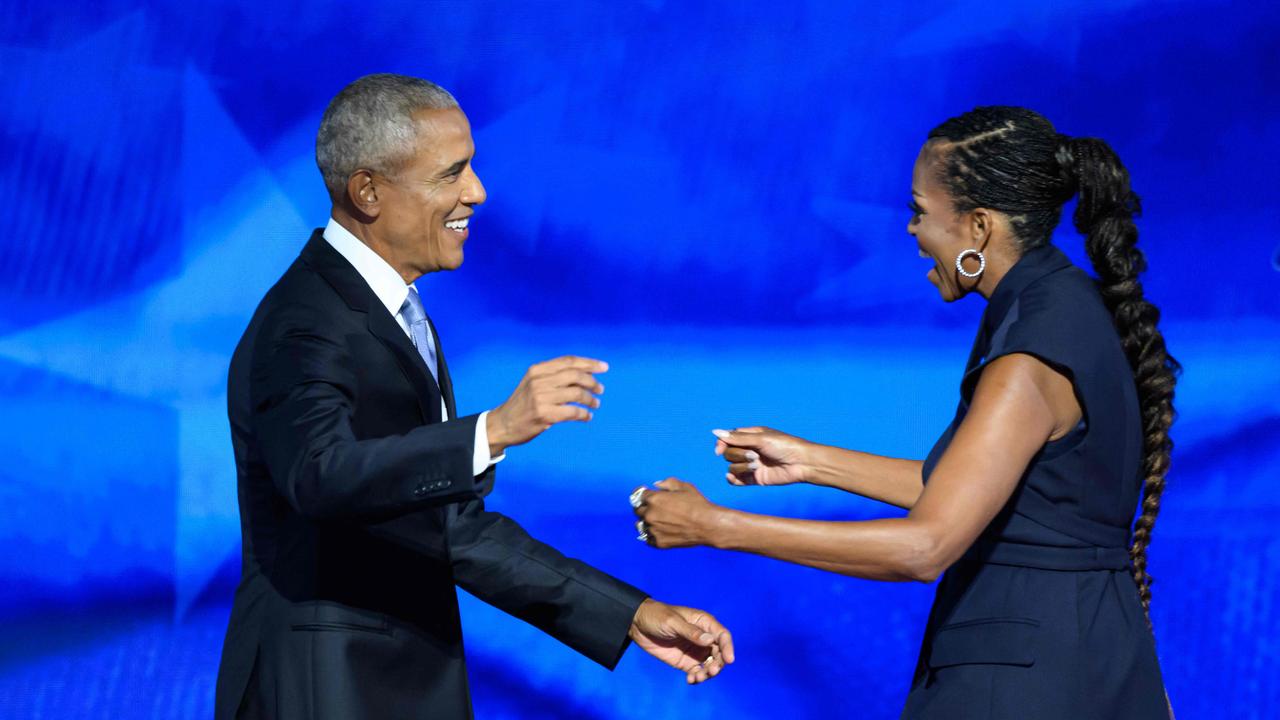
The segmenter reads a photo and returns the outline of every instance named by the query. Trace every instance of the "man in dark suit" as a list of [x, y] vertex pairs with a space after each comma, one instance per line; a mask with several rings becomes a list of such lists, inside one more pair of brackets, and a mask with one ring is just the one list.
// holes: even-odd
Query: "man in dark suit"
[[423, 274], [460, 267], [472, 209], [484, 201], [486, 193], [470, 164], [474, 149], [467, 119], [448, 92], [424, 80], [378, 74], [357, 80], [333, 98], [317, 137], [317, 161], [333, 201], [331, 222], [313, 234], [297, 259], [259, 305], [231, 361], [229, 409], [236, 460], [243, 543], [243, 568], [224, 645], [216, 692], [216, 718], [468, 718], [471, 714], [455, 585], [546, 632], [610, 669], [631, 641], [701, 683], [733, 660], [731, 637], [715, 619], [701, 611], [655, 602], [640, 591], [533, 539], [510, 519], [483, 507], [505, 448], [527, 442], [557, 422], [589, 420], [603, 389], [594, 375], [607, 369], [600, 361], [567, 356], [533, 366], [506, 402], [487, 413], [457, 418], [447, 364], [414, 283]]

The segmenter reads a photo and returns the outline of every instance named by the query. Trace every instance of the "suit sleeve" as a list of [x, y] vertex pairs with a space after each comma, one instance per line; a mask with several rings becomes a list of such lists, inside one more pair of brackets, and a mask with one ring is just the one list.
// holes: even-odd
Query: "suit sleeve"
[[269, 473], [280, 494], [300, 515], [321, 519], [347, 519], [395, 516], [431, 506], [476, 499], [484, 493], [483, 485], [472, 473], [477, 415], [418, 427], [406, 433], [371, 439], [357, 439], [352, 426], [356, 379], [353, 359], [341, 343], [316, 330], [292, 328], [261, 345], [253, 360], [251, 386], [252, 420]]
[[484, 510], [483, 501], [473, 501], [449, 508], [446, 522], [450, 561], [458, 585], [486, 602], [541, 629], [601, 665], [613, 669], [630, 643], [628, 632], [638, 606], [648, 597], [644, 592], [585, 563], [568, 557], [532, 537], [508, 516]]

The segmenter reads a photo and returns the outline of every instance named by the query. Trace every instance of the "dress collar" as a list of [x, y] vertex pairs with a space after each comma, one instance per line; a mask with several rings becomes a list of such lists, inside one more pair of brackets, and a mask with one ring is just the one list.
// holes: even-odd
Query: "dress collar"
[[984, 328], [988, 333], [998, 326], [1016, 300], [1029, 285], [1050, 274], [1073, 265], [1070, 259], [1055, 246], [1051, 244], [1046, 244], [1040, 247], [1025, 252], [1000, 281], [991, 296], [983, 317]]

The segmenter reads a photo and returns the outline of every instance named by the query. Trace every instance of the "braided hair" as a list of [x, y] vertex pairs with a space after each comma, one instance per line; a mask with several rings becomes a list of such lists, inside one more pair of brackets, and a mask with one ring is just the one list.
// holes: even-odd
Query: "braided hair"
[[1147, 570], [1146, 553], [1159, 510], [1173, 445], [1169, 432], [1174, 418], [1173, 395], [1180, 364], [1169, 354], [1158, 326], [1160, 310], [1145, 298], [1139, 275], [1147, 268], [1143, 252], [1135, 246], [1139, 235], [1133, 219], [1140, 214], [1140, 199], [1130, 188], [1130, 177], [1114, 151], [1102, 139], [1072, 138], [1058, 134], [1048, 119], [1023, 107], [983, 106], [946, 121], [929, 133], [930, 142], [938, 142], [941, 155], [939, 174], [958, 213], [982, 207], [1002, 212], [1008, 217], [1019, 253], [1048, 244], [1065, 202], [1079, 194], [1073, 225], [1085, 238], [1085, 247], [1095, 272], [1098, 290], [1112, 316], [1125, 352], [1134, 373], [1142, 417], [1144, 448], [1141, 514], [1135, 522], [1130, 551], [1131, 569], [1144, 610], [1149, 611], [1152, 579]]

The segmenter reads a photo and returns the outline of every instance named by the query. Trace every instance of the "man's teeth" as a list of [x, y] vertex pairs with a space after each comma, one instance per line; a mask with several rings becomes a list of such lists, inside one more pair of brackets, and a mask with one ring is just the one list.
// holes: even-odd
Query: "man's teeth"
[[469, 221], [469, 217], [464, 219], [447, 222], [445, 224], [446, 227], [452, 230], [458, 231], [462, 231], [467, 229]]

